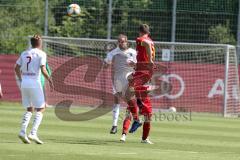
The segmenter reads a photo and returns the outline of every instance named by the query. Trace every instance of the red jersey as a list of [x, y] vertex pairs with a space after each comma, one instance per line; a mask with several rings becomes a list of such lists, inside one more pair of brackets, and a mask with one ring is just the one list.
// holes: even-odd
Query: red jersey
[[143, 40], [144, 41], [151, 44], [152, 55], [153, 61], [155, 57], [155, 49], [154, 44], [151, 38], [147, 36], [141, 36], [143, 37], [139, 37], [136, 39], [136, 43], [137, 57], [137, 66], [136, 70], [146, 70], [144, 69], [146, 65], [143, 64], [149, 63], [149, 60], [148, 55], [146, 49], [142, 44]]

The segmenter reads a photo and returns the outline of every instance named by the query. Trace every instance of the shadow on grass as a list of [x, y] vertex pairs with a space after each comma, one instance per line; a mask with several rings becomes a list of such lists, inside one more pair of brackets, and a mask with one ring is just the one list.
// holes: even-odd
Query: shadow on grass
[[63, 138], [65, 139], [57, 138], [59, 139], [50, 138], [49, 139], [45, 139], [46, 142], [60, 143], [71, 144], [79, 144], [94, 145], [106, 145], [117, 144], [121, 143], [120, 141], [116, 140], [95, 140], [97, 139], [93, 140], [95, 139], [90, 140], [88, 139], [89, 140], [77, 139], [69, 139]]

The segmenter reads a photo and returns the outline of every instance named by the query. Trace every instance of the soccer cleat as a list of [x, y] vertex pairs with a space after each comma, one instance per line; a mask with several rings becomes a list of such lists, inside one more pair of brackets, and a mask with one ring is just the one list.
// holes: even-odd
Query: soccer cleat
[[150, 144], [155, 144], [153, 143], [148, 139], [144, 139], [146, 140], [142, 140], [141, 143]]
[[26, 135], [27, 134], [23, 134], [22, 131], [18, 136], [21, 140], [22, 142], [26, 144], [30, 144], [31, 142]]
[[120, 139], [121, 142], [125, 142], [126, 140], [126, 134], [122, 134], [122, 137]]
[[116, 134], [117, 132], [117, 126], [112, 126], [110, 133], [111, 134]]
[[130, 131], [129, 129], [129, 133], [131, 133], [135, 132], [138, 128], [142, 126], [142, 123], [139, 121], [134, 121], [132, 125]]
[[29, 134], [28, 138], [38, 144], [43, 144], [43, 142], [39, 139], [37, 135], [35, 135]]

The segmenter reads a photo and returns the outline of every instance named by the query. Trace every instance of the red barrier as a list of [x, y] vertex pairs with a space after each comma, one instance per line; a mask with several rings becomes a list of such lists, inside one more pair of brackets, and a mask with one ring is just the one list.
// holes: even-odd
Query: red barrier
[[3, 100], [6, 101], [20, 101], [21, 99], [20, 91], [18, 87], [17, 86], [15, 78], [14, 67], [18, 56], [14, 55], [0, 55], [0, 68], [1, 72], [0, 77], [0, 82], [2, 86], [3, 94]]
[[[224, 65], [204, 64], [197, 64], [177, 63], [175, 62], [171, 64], [163, 64], [168, 66], [168, 74], [164, 76], [160, 76], [161, 79], [169, 80], [173, 87], [173, 88], [170, 94], [156, 96], [152, 101], [154, 107], [159, 108], [167, 108], [171, 106], [178, 108], [191, 109], [192, 111], [207, 112], [222, 112], [223, 100], [223, 87], [224, 69]], [[20, 101], [20, 93], [15, 81], [14, 70], [13, 70], [17, 57], [13, 55], [0, 55], [0, 68], [2, 72], [0, 76], [0, 81], [2, 85], [4, 95], [3, 100], [10, 101]], [[104, 90], [110, 93], [112, 92], [112, 87], [110, 70], [107, 70], [98, 74], [96, 81], [92, 83], [88, 82], [84, 82], [83, 78], [87, 68], [86, 64], [83, 66], [79, 67], [70, 73], [65, 80], [64, 83], [78, 86], [82, 86], [98, 90]], [[62, 93], [54, 92], [50, 93], [47, 86], [47, 97], [48, 103], [55, 104], [63, 100], [69, 99], [73, 100], [75, 104], [94, 106], [102, 102], [101, 100], [90, 97], [79, 95], [67, 95]], [[53, 71], [62, 64], [70, 59], [69, 57], [48, 57], [49, 64]], [[235, 93], [230, 91], [228, 94], [230, 98], [234, 99], [236, 97]]]

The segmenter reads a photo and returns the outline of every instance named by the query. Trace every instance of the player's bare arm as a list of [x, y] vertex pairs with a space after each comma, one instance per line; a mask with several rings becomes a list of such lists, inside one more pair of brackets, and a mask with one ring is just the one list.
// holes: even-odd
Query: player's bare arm
[[20, 65], [16, 64], [15, 68], [15, 72], [17, 76], [19, 81], [21, 81], [22, 80], [21, 75], [20, 67], [22, 67]]
[[55, 89], [54, 88], [53, 83], [49, 75], [48, 74], [47, 69], [46, 71], [46, 66], [44, 65], [41, 66], [41, 71], [44, 77], [48, 80], [51, 90]]

